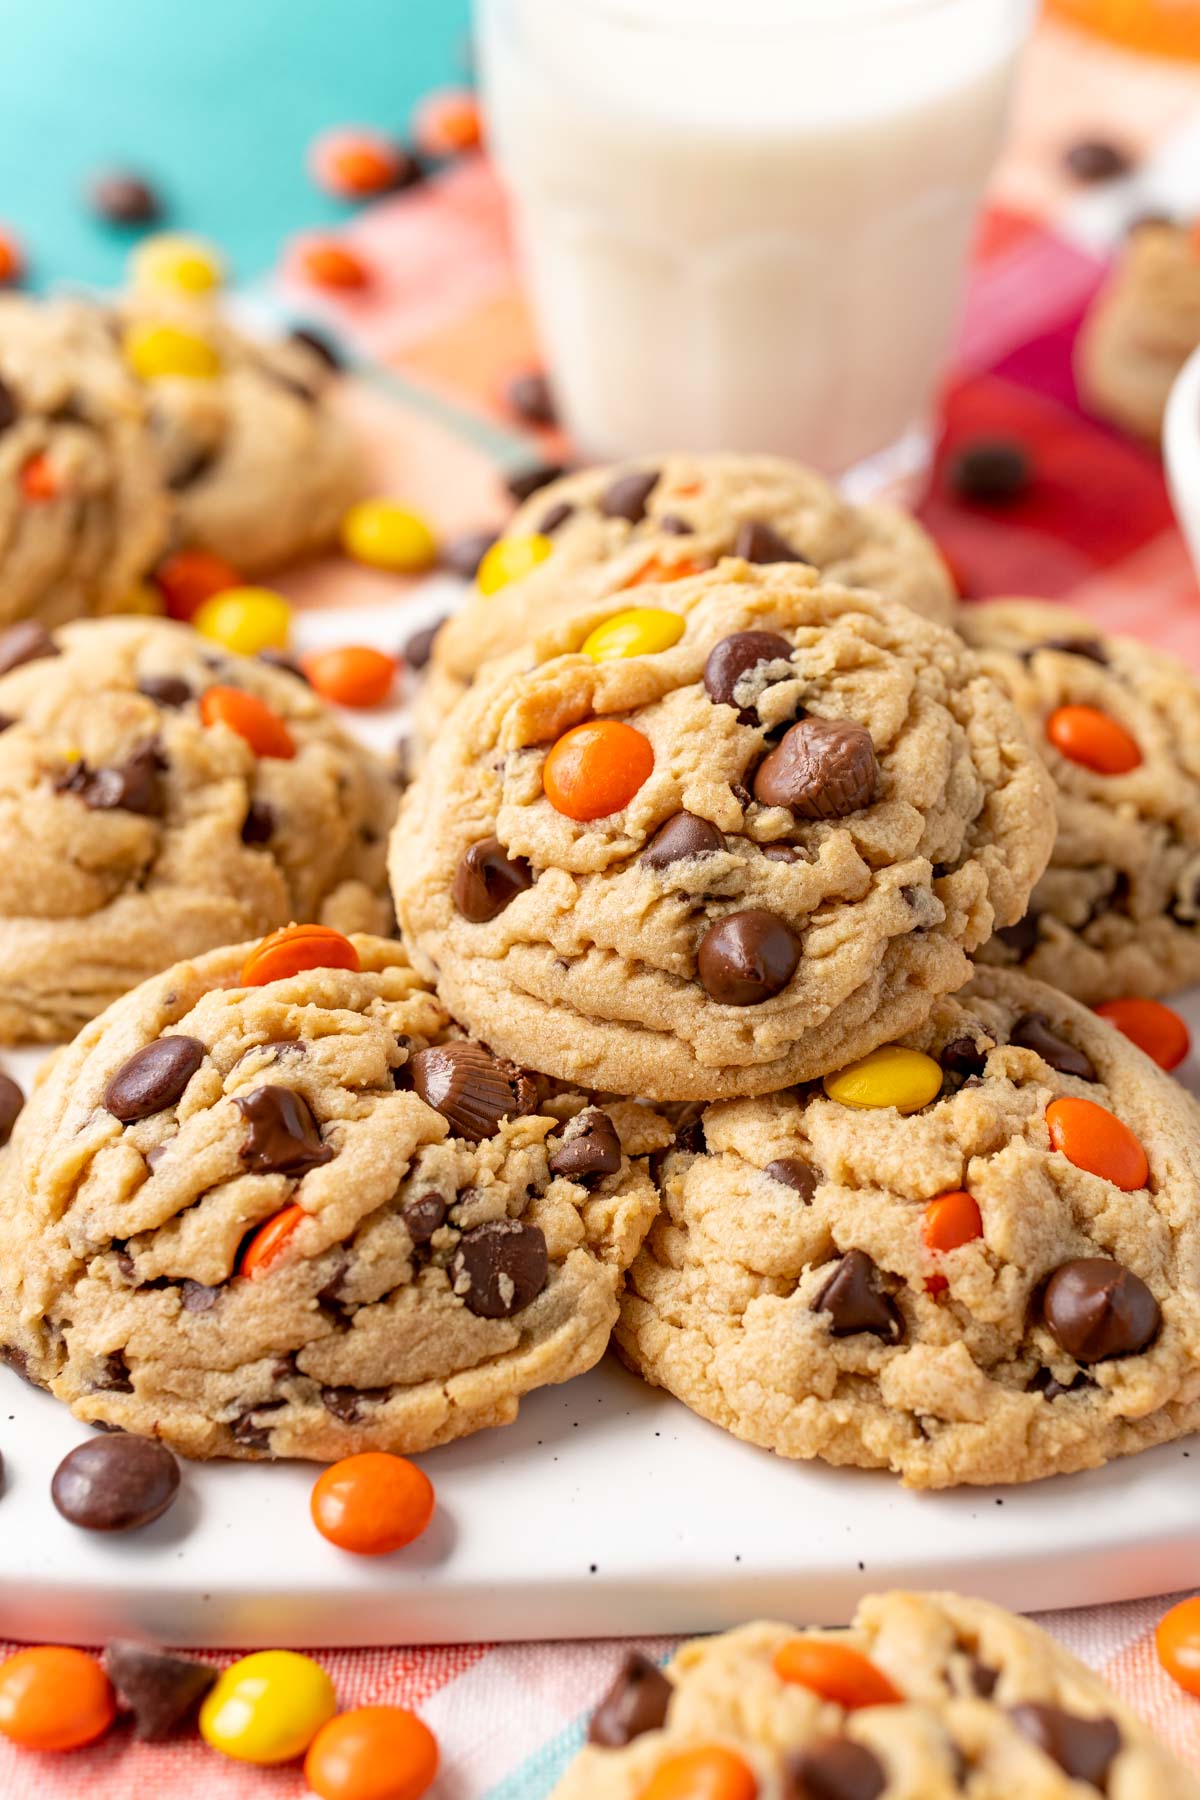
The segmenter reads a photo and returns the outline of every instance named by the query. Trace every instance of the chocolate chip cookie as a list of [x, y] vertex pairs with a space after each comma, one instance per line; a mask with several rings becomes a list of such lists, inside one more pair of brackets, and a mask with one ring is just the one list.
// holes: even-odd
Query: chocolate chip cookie
[[935, 998], [969, 979], [968, 956], [993, 930], [1019, 918], [1049, 853], [1054, 821], [1050, 785], [1008, 699], [981, 672], [957, 636], [891, 601], [830, 585], [803, 564], [760, 567], [730, 559], [714, 572], [640, 589], [632, 612], [611, 599], [492, 666], [458, 708], [408, 794], [389, 859], [398, 915], [411, 951], [457, 1018], [496, 1049], [562, 1078], [617, 1092], [680, 1100], [765, 1092], [821, 1073], [922, 1022]]
[[1154, 221], [1138, 227], [1126, 240], [1112, 274], [1094, 302], [1078, 337], [1075, 362], [1080, 392], [1091, 409], [1125, 429], [1156, 442], [1160, 439], [1168, 394], [1185, 360], [1200, 344], [1200, 249], [1196, 233], [1200, 225]]
[[1200, 1785], [1098, 1678], [1038, 1627], [993, 1604], [948, 1593], [891, 1593], [866, 1596], [846, 1630], [817, 1632], [764, 1621], [682, 1646], [664, 1671], [638, 1654], [627, 1655], [591, 1719], [587, 1744], [554, 1791], [553, 1800], [657, 1800], [687, 1793], [764, 1800], [950, 1800], [965, 1793], [981, 1800], [1071, 1800], [1093, 1793], [1138, 1800], [1199, 1800]]
[[387, 929], [392, 914], [385, 896], [385, 847], [398, 796], [382, 763], [344, 734], [312, 691], [296, 676], [219, 650], [184, 627], [159, 620], [78, 621], [53, 633], [28, 620], [0, 638], [0, 1039], [60, 1040], [142, 979], [180, 958], [298, 919], [321, 918], [347, 929]]
[[418, 737], [431, 742], [441, 719], [488, 658], [510, 651], [562, 618], [566, 610], [650, 581], [693, 573], [733, 554], [755, 564], [812, 564], [832, 581], [874, 589], [943, 624], [952, 618], [953, 588], [937, 548], [913, 518], [890, 506], [850, 506], [818, 473], [780, 458], [675, 455], [644, 463], [591, 469], [567, 476], [535, 492], [508, 524], [506, 540], [542, 537], [552, 553], [528, 574], [493, 594], [477, 592], [439, 634], [417, 712]]
[[1055, 782], [1058, 825], [1055, 849], [1023, 920], [1000, 931], [979, 954], [988, 961], [1021, 967], [1090, 1003], [1122, 995], [1164, 995], [1200, 980], [1200, 687], [1186, 666], [1138, 641], [1101, 635], [1074, 610], [1028, 600], [963, 606], [959, 626], [990, 675], [1011, 695]]
[[1195, 1102], [1107, 1023], [1063, 995], [1022, 975], [983, 970], [961, 996], [939, 1000], [927, 1021], [902, 1041], [808, 1089], [710, 1107], [687, 1127], [659, 1170], [664, 1210], [632, 1272], [616, 1341], [630, 1365], [727, 1430], [785, 1456], [892, 1469], [913, 1487], [1016, 1482], [1092, 1467], [1200, 1426], [1200, 1139]]
[[312, 968], [256, 986], [264, 961], [249, 944], [178, 964], [120, 1000], [61, 1053], [0, 1157], [0, 1335], [10, 1363], [68, 1403], [78, 1418], [157, 1437], [188, 1456], [334, 1458], [370, 1448], [413, 1452], [514, 1417], [521, 1394], [588, 1369], [602, 1356], [616, 1315], [618, 1287], [658, 1205], [643, 1155], [670, 1135], [648, 1108], [561, 1095], [543, 1103], [531, 1076], [454, 1033], [444, 1012], [395, 943], [356, 936], [336, 967]]

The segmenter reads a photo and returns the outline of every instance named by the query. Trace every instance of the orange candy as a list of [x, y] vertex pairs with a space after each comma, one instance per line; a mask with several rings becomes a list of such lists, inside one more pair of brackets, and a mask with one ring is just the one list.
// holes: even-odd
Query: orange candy
[[204, 602], [216, 594], [243, 585], [240, 571], [214, 553], [200, 548], [185, 548], [168, 555], [155, 569], [153, 579], [163, 597], [168, 617], [188, 624]]
[[428, 1791], [437, 1774], [439, 1755], [436, 1737], [416, 1715], [400, 1707], [379, 1705], [353, 1709], [325, 1723], [310, 1746], [303, 1765], [306, 1784], [322, 1800], [417, 1800]]
[[5, 227], [0, 227], [0, 286], [13, 284], [19, 280], [25, 271], [25, 257], [18, 241]]
[[832, 1640], [796, 1638], [784, 1643], [775, 1654], [774, 1670], [782, 1680], [802, 1685], [849, 1711], [871, 1706], [901, 1703], [903, 1697], [884, 1674], [865, 1656], [851, 1646]]
[[430, 95], [418, 108], [413, 121], [413, 135], [419, 149], [434, 157], [455, 156], [478, 148], [482, 141], [482, 126], [479, 106], [474, 96], [466, 90], [445, 90]]
[[333, 239], [312, 239], [298, 249], [296, 257], [298, 269], [305, 279], [318, 287], [347, 291], [358, 291], [370, 286], [371, 273], [364, 261], [347, 246]]
[[230, 686], [218, 685], [205, 691], [200, 700], [200, 715], [205, 726], [212, 727], [221, 724], [243, 738], [259, 757], [288, 760], [295, 756], [295, 743], [285, 723], [266, 702], [244, 690]]
[[311, 1215], [298, 1204], [293, 1203], [268, 1219], [253, 1233], [242, 1255], [238, 1273], [251, 1280], [262, 1277], [281, 1253], [299, 1226]]
[[373, 648], [365, 646], [346, 646], [308, 653], [300, 658], [300, 665], [314, 690], [328, 701], [348, 707], [367, 708], [382, 704], [388, 698], [395, 676], [396, 664], [394, 659]]
[[115, 1696], [107, 1675], [96, 1660], [75, 1648], [38, 1646], [21, 1650], [0, 1665], [0, 1732], [22, 1747], [39, 1751], [68, 1751], [92, 1742], [109, 1729], [115, 1715]]
[[758, 1785], [751, 1770], [740, 1756], [723, 1745], [699, 1746], [679, 1752], [662, 1762], [644, 1787], [639, 1790], [637, 1800], [756, 1800]]
[[1173, 1680], [1190, 1693], [1200, 1697], [1200, 1597], [1193, 1597], [1174, 1605], [1159, 1621], [1155, 1635], [1156, 1650], [1160, 1663]]
[[309, 158], [311, 172], [322, 187], [339, 198], [354, 199], [386, 192], [396, 184], [401, 172], [402, 162], [395, 146], [379, 133], [363, 129], [344, 129], [325, 133], [312, 147]]
[[1190, 1035], [1184, 1020], [1170, 1008], [1153, 999], [1129, 997], [1105, 1002], [1094, 1008], [1098, 1015], [1106, 1019], [1165, 1070], [1174, 1070], [1187, 1056], [1190, 1049]]
[[1088, 705], [1072, 704], [1058, 707], [1048, 716], [1045, 729], [1047, 738], [1064, 757], [1097, 773], [1108, 775], [1124, 774], [1139, 766], [1143, 759], [1137, 741], [1121, 724], [1102, 710]]
[[1067, 1097], [1053, 1100], [1046, 1109], [1046, 1120], [1052, 1145], [1076, 1166], [1109, 1181], [1125, 1192], [1145, 1187], [1149, 1172], [1148, 1160], [1141, 1142], [1114, 1114], [1096, 1103], [1082, 1098]]
[[[926, 1249], [935, 1254], [948, 1252], [982, 1236], [982, 1221], [978, 1204], [970, 1193], [964, 1190], [952, 1190], [936, 1197], [925, 1206], [922, 1222], [922, 1239]], [[935, 1294], [945, 1291], [949, 1285], [946, 1276], [935, 1274], [925, 1280], [926, 1291]]]
[[47, 456], [41, 453], [31, 457], [22, 467], [19, 478], [22, 494], [29, 502], [38, 503], [53, 500], [59, 494], [59, 483]]
[[265, 937], [248, 956], [242, 967], [240, 978], [242, 986], [256, 986], [291, 977], [305, 970], [315, 968], [339, 968], [357, 972], [361, 966], [357, 951], [349, 939], [330, 927], [314, 924], [290, 924]]
[[380, 1452], [368, 1452], [346, 1458], [326, 1468], [314, 1485], [311, 1498], [312, 1519], [321, 1535], [340, 1548], [364, 1556], [387, 1554], [411, 1542], [427, 1528], [434, 1510], [434, 1489], [424, 1472], [404, 1457]]
[[622, 584], [623, 589], [656, 583], [665, 583], [699, 574], [710, 567], [709, 563], [693, 559], [685, 559], [674, 562], [668, 562], [656, 556], [650, 558], [638, 571]]
[[590, 720], [571, 729], [558, 740], [548, 754], [543, 770], [543, 788], [552, 806], [566, 816], [582, 823], [611, 815], [627, 806], [654, 770], [654, 751], [645, 736], [630, 725], [614, 720]]

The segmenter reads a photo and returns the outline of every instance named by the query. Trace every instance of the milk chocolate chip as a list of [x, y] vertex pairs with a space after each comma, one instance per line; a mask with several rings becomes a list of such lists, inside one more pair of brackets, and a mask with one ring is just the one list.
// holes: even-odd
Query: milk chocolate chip
[[[761, 630], [747, 630], [729, 635], [715, 644], [706, 661], [703, 678], [706, 691], [713, 702], [737, 706], [736, 690], [740, 681], [760, 664], [766, 662], [791, 662], [792, 645], [779, 634]], [[757, 716], [743, 709], [740, 715], [743, 722], [753, 721]]]
[[784, 921], [766, 909], [754, 908], [725, 916], [707, 929], [698, 950], [698, 975], [707, 993], [720, 1004], [745, 1006], [761, 1004], [784, 990], [798, 966], [802, 951], [801, 940]]
[[558, 1145], [548, 1158], [551, 1174], [564, 1177], [586, 1186], [620, 1169], [622, 1160], [620, 1140], [611, 1119], [603, 1110], [593, 1107], [584, 1110], [571, 1121]]
[[1105, 1792], [1108, 1769], [1122, 1745], [1118, 1726], [1109, 1718], [1085, 1718], [1048, 1704], [1030, 1702], [1011, 1708], [1010, 1715], [1017, 1729], [1071, 1778]]
[[659, 481], [659, 470], [632, 472], [613, 481], [600, 498], [599, 509], [604, 516], [623, 519], [634, 526], [645, 517], [647, 501]]
[[181, 707], [193, 697], [191, 687], [184, 679], [170, 675], [147, 675], [138, 682], [138, 692], [158, 705], [173, 708]]
[[868, 1333], [891, 1343], [899, 1342], [904, 1333], [903, 1318], [892, 1299], [876, 1285], [877, 1269], [872, 1259], [860, 1249], [852, 1249], [843, 1256], [812, 1302], [812, 1312], [830, 1314], [830, 1334], [837, 1337]]
[[739, 526], [734, 543], [734, 554], [753, 564], [790, 563], [807, 563], [808, 559], [799, 552], [770, 525], [764, 521], [745, 521]]
[[55, 781], [56, 792], [75, 795], [90, 810], [123, 810], [147, 817], [162, 817], [166, 799], [162, 781], [164, 760], [157, 746], [147, 745], [134, 751], [121, 763], [93, 769], [81, 758]]
[[455, 1135], [475, 1142], [493, 1136], [504, 1118], [530, 1113], [536, 1102], [536, 1089], [530, 1079], [512, 1064], [500, 1060], [481, 1045], [468, 1041], [458, 1041], [417, 1051], [410, 1061], [413, 1086], [418, 1096], [447, 1119]]
[[686, 811], [681, 811], [664, 822], [655, 833], [640, 858], [642, 865], [654, 869], [663, 869], [678, 861], [711, 854], [725, 848], [724, 836], [715, 825]]
[[166, 1737], [187, 1719], [218, 1676], [215, 1668], [138, 1643], [115, 1640], [103, 1652], [103, 1665], [122, 1702], [134, 1716], [134, 1734], [140, 1741], [157, 1741]]
[[471, 923], [487, 922], [499, 915], [517, 895], [534, 885], [529, 862], [521, 857], [510, 857], [498, 839], [490, 836], [470, 846], [463, 854], [456, 869], [452, 886], [453, 899], [458, 912]]
[[1035, 1012], [1021, 1016], [1014, 1024], [1010, 1033], [1010, 1043], [1031, 1050], [1056, 1071], [1090, 1082], [1097, 1081], [1096, 1069], [1085, 1052], [1068, 1042], [1053, 1030], [1045, 1013]]
[[887, 1778], [883, 1768], [873, 1753], [863, 1745], [843, 1737], [819, 1742], [793, 1755], [786, 1765], [786, 1800], [876, 1800], [884, 1792]]
[[754, 796], [764, 805], [787, 807], [800, 816], [815, 819], [842, 818], [871, 803], [877, 781], [878, 767], [870, 732], [857, 723], [808, 716], [794, 724], [758, 768], [753, 783]]
[[0, 633], [0, 674], [4, 674], [17, 667], [32, 661], [58, 656], [62, 653], [45, 627], [33, 620], [24, 620]]
[[593, 1714], [588, 1729], [588, 1742], [606, 1748], [622, 1748], [646, 1732], [660, 1729], [665, 1721], [673, 1690], [672, 1684], [655, 1664], [638, 1651], [626, 1655], [612, 1684]]
[[7, 1074], [0, 1071], [0, 1146], [7, 1143], [24, 1104], [24, 1094], [19, 1085]]
[[318, 1125], [306, 1100], [292, 1089], [276, 1085], [263, 1085], [233, 1101], [250, 1128], [238, 1154], [243, 1164], [252, 1173], [280, 1173], [299, 1178], [309, 1170], [333, 1160], [333, 1148], [322, 1142]]
[[104, 1108], [124, 1124], [129, 1124], [176, 1105], [203, 1060], [206, 1048], [198, 1039], [184, 1035], [168, 1035], [148, 1044], [128, 1058], [111, 1077], [103, 1097]]
[[775, 1181], [793, 1190], [807, 1205], [812, 1199], [819, 1181], [818, 1173], [808, 1162], [798, 1157], [786, 1157], [773, 1160], [765, 1166], [764, 1173]]
[[494, 1319], [506, 1318], [528, 1306], [542, 1292], [548, 1278], [548, 1258], [544, 1235], [539, 1227], [504, 1218], [482, 1224], [464, 1233], [453, 1259], [450, 1272], [452, 1290], [475, 1316]]
[[1104, 1257], [1074, 1259], [1060, 1266], [1048, 1280], [1042, 1300], [1042, 1315], [1049, 1330], [1062, 1349], [1079, 1363], [1090, 1364], [1109, 1358], [1135, 1354], [1146, 1348], [1158, 1332], [1162, 1317], [1157, 1300], [1143, 1281], [1122, 1264]]

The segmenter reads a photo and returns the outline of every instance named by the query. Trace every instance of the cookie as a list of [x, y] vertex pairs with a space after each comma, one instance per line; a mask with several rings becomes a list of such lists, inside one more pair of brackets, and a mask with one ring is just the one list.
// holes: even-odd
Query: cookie
[[1080, 394], [1091, 410], [1127, 430], [1156, 442], [1160, 439], [1168, 394], [1185, 360], [1200, 344], [1200, 250], [1196, 226], [1150, 221], [1132, 232], [1123, 246], [1114, 269], [1090, 309], [1076, 342], [1075, 365]]
[[959, 627], [989, 673], [1012, 697], [1055, 782], [1058, 832], [1049, 867], [1035, 889], [1026, 917], [980, 949], [981, 960], [1022, 967], [1089, 1003], [1124, 995], [1164, 995], [1200, 980], [1200, 687], [1186, 666], [1137, 641], [1102, 635], [1075, 611], [1031, 600], [964, 605]]
[[81, 300], [36, 301], [22, 296], [0, 297], [0, 625], [27, 617], [52, 625], [86, 613], [119, 610], [157, 559], [167, 541], [170, 508], [161, 484], [158, 454], [148, 432], [145, 396], [125, 365], [104, 313]]
[[950, 1800], [967, 1793], [975, 1800], [1075, 1800], [1097, 1792], [1127, 1800], [1200, 1800], [1200, 1784], [1092, 1672], [1037, 1626], [990, 1603], [949, 1593], [891, 1593], [866, 1596], [846, 1630], [816, 1632], [764, 1621], [681, 1646], [664, 1672], [637, 1653], [626, 1657], [590, 1722], [588, 1743], [554, 1790], [553, 1800], [658, 1800], [704, 1794], [739, 1800]]
[[259, 985], [243, 985], [250, 944], [178, 964], [122, 998], [63, 1051], [25, 1110], [0, 1163], [0, 1337], [19, 1370], [69, 1404], [77, 1418], [157, 1437], [188, 1456], [335, 1458], [368, 1449], [415, 1451], [515, 1417], [521, 1394], [588, 1369], [602, 1356], [616, 1315], [618, 1287], [658, 1204], [642, 1155], [667, 1135], [648, 1109], [626, 1104], [602, 1110], [565, 1095], [543, 1108], [532, 1078], [454, 1033], [444, 1012], [395, 943], [359, 936], [337, 950], [352, 967], [313, 968]]
[[896, 1045], [810, 1089], [714, 1106], [687, 1127], [660, 1169], [664, 1211], [632, 1271], [616, 1341], [639, 1373], [736, 1435], [790, 1457], [891, 1469], [916, 1488], [1016, 1482], [1087, 1468], [1197, 1429], [1200, 1415], [1200, 1135], [1195, 1101], [1111, 1026], [1057, 991], [1017, 974], [983, 970], [961, 996], [939, 1000], [927, 1022]]
[[509, 651], [558, 622], [567, 611], [674, 571], [689, 575], [731, 553], [761, 565], [782, 560], [812, 564], [832, 581], [876, 590], [943, 624], [952, 618], [953, 592], [945, 566], [932, 541], [911, 516], [884, 505], [854, 506], [843, 500], [822, 476], [798, 464], [771, 457], [674, 455], [638, 464], [596, 468], [569, 475], [537, 491], [515, 514], [504, 535], [507, 540], [543, 535], [554, 548], [544, 562], [494, 595], [475, 593], [438, 636], [428, 679], [417, 704], [418, 736], [431, 742], [440, 721], [486, 660]]
[[1019, 918], [1049, 853], [1054, 821], [1050, 786], [1010, 704], [952, 633], [887, 600], [831, 585], [800, 564], [762, 568], [728, 558], [715, 571], [639, 591], [633, 617], [610, 600], [491, 667], [456, 710], [407, 796], [389, 856], [396, 910], [411, 952], [457, 1018], [501, 1053], [589, 1087], [672, 1100], [764, 1092], [815, 1076], [920, 1023], [935, 998], [969, 979], [968, 955], [997, 927]]
[[184, 627], [155, 619], [79, 621], [51, 634], [26, 621], [0, 640], [0, 902], [0, 1039], [61, 1040], [139, 981], [179, 959], [296, 920], [324, 919], [345, 929], [388, 929], [392, 913], [385, 896], [385, 850], [398, 795], [381, 761], [346, 736], [314, 693], [295, 675], [219, 650]]

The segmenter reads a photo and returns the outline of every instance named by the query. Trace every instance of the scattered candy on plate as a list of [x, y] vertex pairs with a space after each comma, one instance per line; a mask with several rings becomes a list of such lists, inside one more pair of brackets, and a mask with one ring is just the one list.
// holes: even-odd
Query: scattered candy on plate
[[198, 547], [191, 547], [172, 552], [159, 563], [153, 573], [153, 581], [163, 596], [168, 616], [182, 623], [190, 623], [203, 603], [214, 595], [242, 586], [241, 573], [224, 559], [212, 552]]
[[383, 497], [358, 501], [344, 516], [341, 531], [342, 546], [348, 556], [366, 565], [397, 573], [416, 574], [430, 569], [437, 560], [437, 541], [428, 523], [416, 511]]
[[370, 646], [351, 645], [310, 652], [299, 659], [302, 672], [314, 690], [329, 702], [352, 708], [369, 708], [381, 705], [389, 696], [396, 674], [396, 660]]
[[192, 620], [193, 627], [202, 635], [235, 652], [245, 655], [254, 655], [266, 650], [283, 650], [287, 645], [291, 629], [291, 608], [279, 594], [269, 589], [255, 586], [235, 586], [210, 596], [198, 608]]
[[411, 1542], [427, 1528], [434, 1510], [434, 1488], [425, 1473], [404, 1457], [378, 1452], [368, 1452], [343, 1459], [323, 1471], [313, 1486], [311, 1501], [312, 1518], [321, 1535], [340, 1548], [364, 1556], [387, 1554]]

